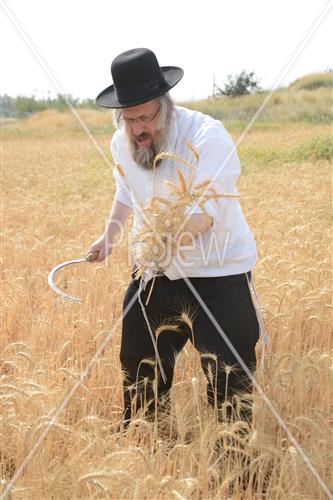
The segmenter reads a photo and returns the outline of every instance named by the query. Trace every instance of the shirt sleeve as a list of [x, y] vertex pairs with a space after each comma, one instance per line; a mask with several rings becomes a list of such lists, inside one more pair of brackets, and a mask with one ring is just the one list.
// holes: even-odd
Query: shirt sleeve
[[[207, 132], [197, 139], [194, 145], [199, 153], [199, 160], [197, 165], [192, 188], [201, 183], [208, 180], [211, 184], [202, 191], [206, 194], [211, 194], [214, 192], [208, 188], [213, 187], [216, 194], [227, 193], [237, 194], [237, 180], [240, 173], [240, 163], [235, 145], [232, 139], [222, 125], [215, 127], [213, 132]], [[226, 209], [233, 204], [238, 203], [237, 198], [220, 197], [215, 199], [209, 199], [203, 203], [207, 212], [215, 221], [222, 220]], [[190, 215], [200, 213], [204, 213], [204, 211], [195, 201], [186, 213]]]
[[[131, 190], [129, 184], [126, 180], [126, 178], [121, 175], [116, 168], [113, 168], [113, 176], [115, 180], [116, 189], [115, 192], [115, 199], [133, 209], [133, 204], [131, 194]], [[119, 164], [119, 157], [118, 153], [117, 148], [116, 134], [113, 135], [111, 142], [110, 147], [113, 159], [116, 164]]]

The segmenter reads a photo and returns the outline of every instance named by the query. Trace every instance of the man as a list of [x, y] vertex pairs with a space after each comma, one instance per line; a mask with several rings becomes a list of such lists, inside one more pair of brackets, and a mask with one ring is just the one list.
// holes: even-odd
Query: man
[[[255, 346], [259, 336], [259, 325], [249, 286], [251, 271], [257, 260], [256, 246], [237, 198], [221, 198], [207, 200], [204, 207], [194, 204], [186, 208], [188, 219], [180, 238], [183, 251], [172, 255], [169, 261], [157, 275], [152, 295], [147, 304], [148, 293], [133, 272], [124, 300], [123, 309], [127, 306], [136, 294], [140, 293], [123, 318], [120, 359], [124, 375], [124, 423], [126, 427], [135, 412], [142, 408], [148, 416], [153, 415], [156, 408], [167, 408], [176, 357], [189, 339], [201, 355], [201, 364], [207, 379], [208, 403], [220, 409], [225, 401], [231, 401], [236, 409], [235, 398], [251, 390], [251, 382], [239, 359], [253, 372], [256, 365]], [[164, 151], [176, 153], [186, 161], [195, 165], [195, 184], [209, 179], [217, 193], [235, 193], [240, 164], [233, 141], [221, 123], [204, 114], [174, 105], [167, 92], [183, 77], [183, 69], [174, 66], [160, 67], [155, 54], [147, 49], [133, 49], [120, 54], [111, 64], [113, 83], [99, 94], [96, 101], [100, 106], [114, 109], [114, 120], [117, 130], [112, 138], [111, 149], [115, 163], [121, 165], [121, 171], [115, 169], [116, 192], [106, 231], [90, 248], [90, 252], [99, 251], [97, 262], [103, 261], [112, 252], [112, 243], [129, 214], [134, 211], [133, 232], [142, 226], [142, 207], [147, 206], [153, 195], [171, 198], [165, 180], [176, 181], [176, 168], [188, 176], [190, 168], [185, 164], [169, 158], [161, 159], [154, 168], [154, 157]], [[188, 327], [181, 335], [171, 331], [164, 331], [154, 340], [146, 318], [153, 324], [166, 323], [182, 313], [185, 304], [194, 312], [192, 330]], [[238, 360], [206, 312], [211, 313], [237, 352]], [[157, 385], [158, 401], [154, 401], [153, 383], [156, 370], [156, 355], [160, 361]], [[238, 418], [251, 419], [251, 409], [243, 408]], [[191, 291], [185, 279], [187, 277], [201, 299]], [[228, 406], [227, 418], [232, 416], [232, 406]]]

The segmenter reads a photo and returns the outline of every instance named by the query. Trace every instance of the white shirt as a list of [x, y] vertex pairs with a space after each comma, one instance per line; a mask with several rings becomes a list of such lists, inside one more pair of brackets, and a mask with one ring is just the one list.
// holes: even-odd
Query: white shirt
[[[187, 277], [208, 277], [232, 275], [247, 272], [252, 269], [258, 258], [255, 241], [247, 223], [238, 199], [234, 198], [219, 198], [215, 200], [208, 200], [205, 204], [206, 211], [213, 219], [213, 224], [204, 234], [195, 239], [195, 244], [172, 257], [170, 265], [164, 270], [164, 274], [171, 280]], [[221, 122], [199, 112], [182, 107], [176, 106], [171, 122], [166, 151], [176, 153], [196, 166], [194, 185], [209, 178], [214, 180], [211, 185], [219, 192], [237, 193], [236, 185], [240, 170], [240, 163], [234, 142]], [[190, 168], [174, 160], [163, 159], [155, 170], [155, 194], [153, 190], [153, 172], [138, 165], [132, 158], [129, 149], [125, 129], [116, 130], [111, 142], [111, 150], [114, 161], [121, 165], [126, 177], [122, 177], [115, 168], [113, 172], [116, 183], [115, 199], [133, 208], [134, 216], [132, 231], [132, 239], [141, 227], [141, 207], [148, 205], [151, 198], [156, 195], [171, 199], [170, 190], [163, 181], [167, 179], [178, 183], [177, 168], [188, 178], [192, 173]], [[186, 143], [191, 143], [200, 154], [198, 162]], [[186, 214], [203, 213], [199, 206], [191, 206]]]

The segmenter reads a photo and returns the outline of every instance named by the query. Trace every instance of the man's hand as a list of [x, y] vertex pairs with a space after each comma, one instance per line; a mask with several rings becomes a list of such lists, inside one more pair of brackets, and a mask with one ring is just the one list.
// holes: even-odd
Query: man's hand
[[91, 261], [92, 262], [101, 262], [112, 253], [112, 245], [123, 226], [130, 213], [132, 212], [132, 209], [126, 205], [114, 199], [109, 218], [104, 234], [97, 240], [93, 243], [89, 249], [88, 253], [98, 251], [99, 253], [98, 258]]
[[190, 233], [195, 239], [199, 233], [203, 233], [208, 230], [213, 223], [213, 219], [211, 216], [204, 214], [193, 214], [189, 219], [184, 228], [179, 238], [179, 245], [184, 246], [188, 245], [193, 242], [193, 238], [187, 233]]
[[109, 242], [108, 240], [108, 236], [104, 233], [102, 236], [91, 245], [88, 251], [88, 254], [94, 252], [98, 252], [98, 257], [91, 261], [89, 262], [101, 262], [112, 253], [112, 246]]

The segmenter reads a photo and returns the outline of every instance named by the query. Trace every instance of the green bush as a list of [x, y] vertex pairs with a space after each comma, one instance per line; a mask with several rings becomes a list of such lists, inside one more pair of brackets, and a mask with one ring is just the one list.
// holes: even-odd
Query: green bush
[[297, 79], [288, 86], [288, 89], [293, 89], [298, 91], [301, 90], [316, 90], [321, 88], [325, 89], [326, 88], [332, 88], [333, 84], [333, 70], [328, 70], [326, 71], [320, 72], [307, 75]]
[[332, 136], [326, 135], [328, 136], [321, 136], [315, 137], [294, 149], [293, 156], [298, 160], [314, 160], [312, 161], [321, 160], [330, 160], [333, 156], [333, 140]]
[[314, 80], [304, 83], [300, 88], [300, 89], [309, 90], [314, 90], [320, 88], [333, 88], [333, 79], [314, 79]]
[[47, 105], [45, 101], [36, 100], [35, 96], [28, 97], [24, 96], [17, 96], [14, 102], [15, 116], [19, 118], [28, 116], [35, 112], [42, 111], [47, 109]]
[[227, 81], [222, 88], [216, 85], [214, 91], [216, 91], [215, 95], [223, 95], [231, 97], [235, 97], [249, 94], [261, 91], [259, 84], [259, 79], [256, 77], [254, 72], [249, 72], [244, 70], [240, 73], [235, 75], [227, 75]]
[[329, 160], [333, 158], [333, 138], [330, 136], [317, 136], [303, 143], [296, 147], [289, 149], [278, 147], [259, 145], [246, 146], [241, 145], [238, 150], [243, 170], [250, 166], [263, 167], [276, 164], [280, 165], [295, 162], [311, 161], [312, 162], [320, 160]]

